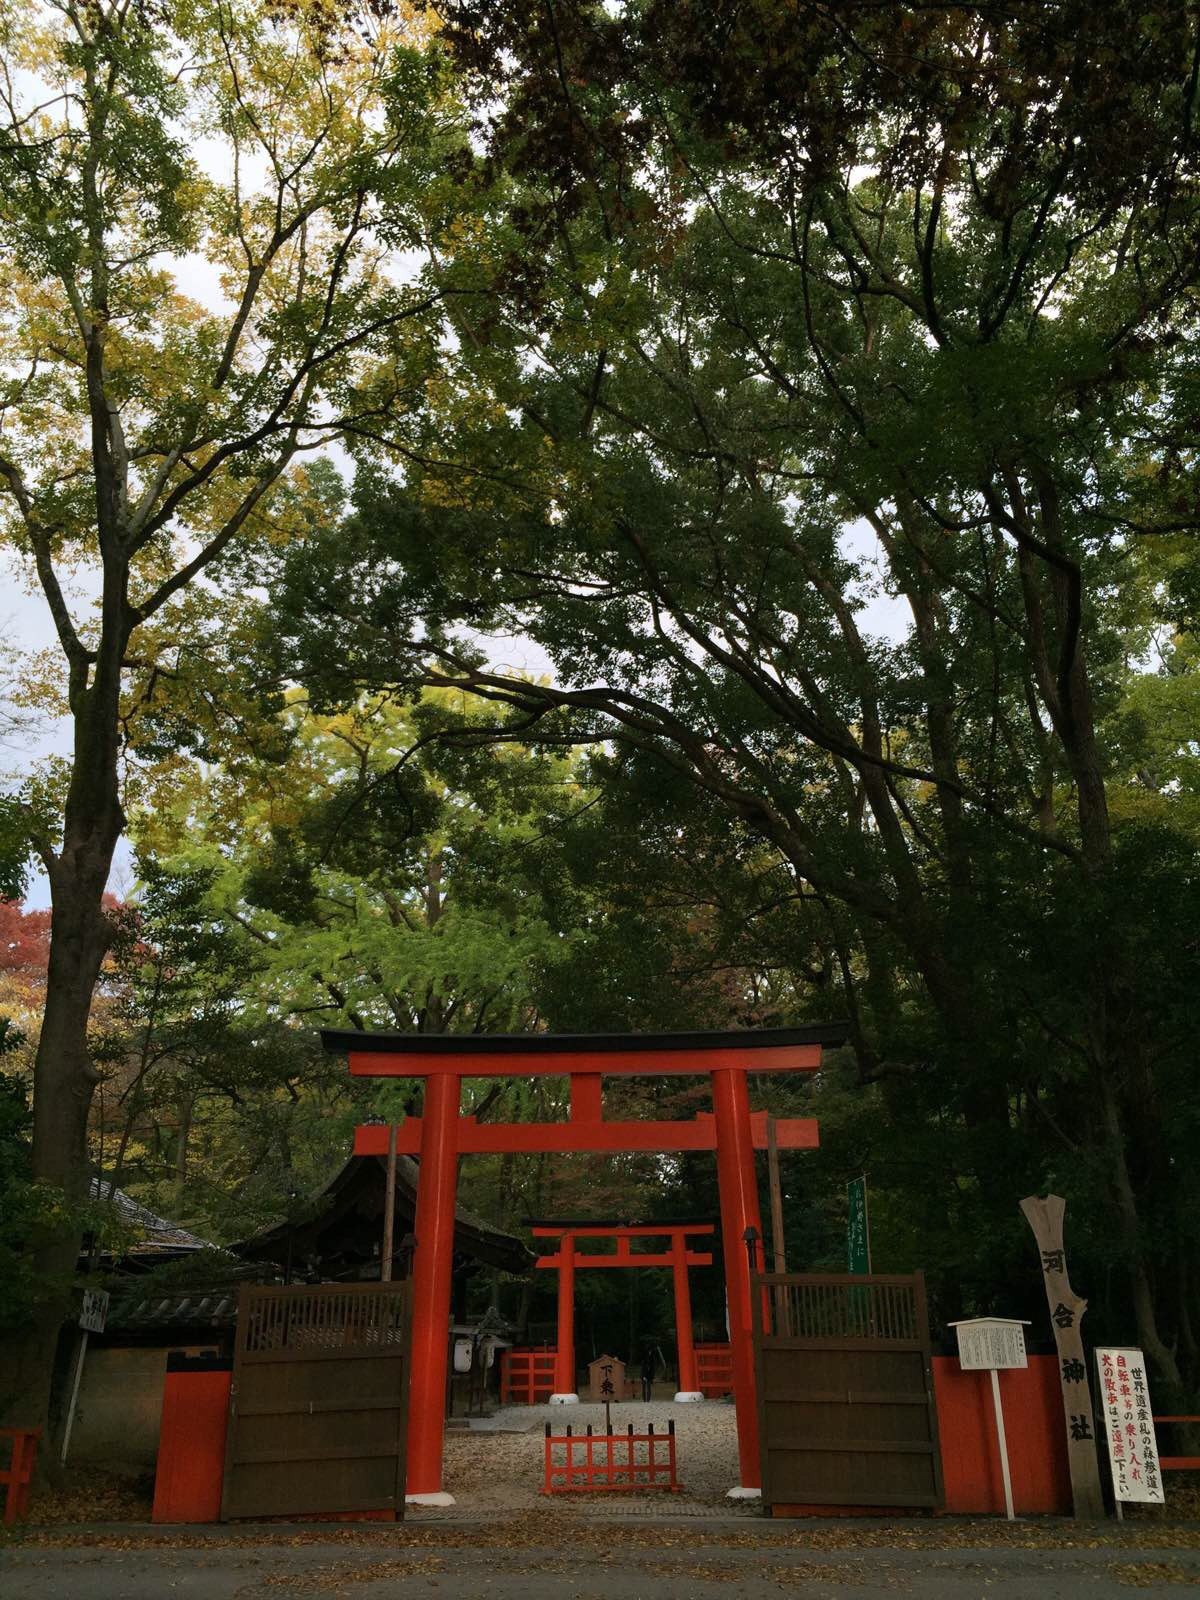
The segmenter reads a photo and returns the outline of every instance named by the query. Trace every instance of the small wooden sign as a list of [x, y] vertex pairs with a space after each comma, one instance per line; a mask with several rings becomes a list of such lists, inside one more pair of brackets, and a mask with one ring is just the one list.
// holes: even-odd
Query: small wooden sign
[[618, 1358], [602, 1355], [588, 1365], [589, 1399], [598, 1402], [616, 1402], [625, 1399], [625, 1363]]

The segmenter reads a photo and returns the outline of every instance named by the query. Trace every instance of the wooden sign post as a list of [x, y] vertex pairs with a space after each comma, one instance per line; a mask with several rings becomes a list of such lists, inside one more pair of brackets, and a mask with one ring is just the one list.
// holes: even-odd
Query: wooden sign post
[[389, 1126], [387, 1156], [386, 1186], [380, 1278], [384, 1282], [391, 1282], [393, 1275], [395, 1200], [397, 1169], [397, 1148], [398, 1130], [394, 1122]]
[[82, 1374], [88, 1345], [89, 1333], [94, 1332], [102, 1333], [105, 1329], [110, 1297], [106, 1290], [85, 1289], [83, 1293], [82, 1302], [78, 1323], [80, 1334], [73, 1374], [70, 1398], [67, 1409], [60, 1455], [60, 1465], [66, 1465], [76, 1413]]
[[1088, 1303], [1074, 1292], [1068, 1278], [1065, 1257], [1063, 1226], [1066, 1201], [1058, 1195], [1026, 1197], [1019, 1205], [1033, 1232], [1039, 1248], [1044, 1284], [1059, 1357], [1074, 1512], [1080, 1520], [1101, 1520], [1105, 1514], [1096, 1447], [1094, 1416], [1080, 1325]]
[[956, 1332], [960, 1366], [963, 1371], [989, 1371], [994, 1415], [1007, 1519], [1011, 1521], [1015, 1519], [1014, 1501], [998, 1370], [1026, 1368], [1028, 1364], [1023, 1331], [1026, 1321], [1013, 1319], [979, 1318], [949, 1323]]
[[786, 1260], [783, 1209], [777, 1128], [775, 1116], [769, 1115], [767, 1121], [768, 1180], [770, 1201], [773, 1260], [773, 1272], [781, 1275], [787, 1272]]

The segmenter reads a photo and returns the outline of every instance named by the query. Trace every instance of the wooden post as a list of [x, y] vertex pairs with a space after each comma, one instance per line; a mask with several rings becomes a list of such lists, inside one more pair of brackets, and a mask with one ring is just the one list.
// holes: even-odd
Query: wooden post
[[1096, 1447], [1095, 1424], [1080, 1325], [1088, 1303], [1073, 1291], [1066, 1270], [1063, 1227], [1066, 1201], [1058, 1195], [1030, 1196], [1020, 1202], [1020, 1208], [1033, 1232], [1039, 1248], [1045, 1289], [1059, 1357], [1069, 1464], [1075, 1517], [1084, 1520], [1102, 1520], [1105, 1514]]
[[[80, 1333], [76, 1360], [74, 1366], [70, 1397], [67, 1410], [61, 1447], [60, 1464], [66, 1465], [76, 1413], [83, 1369], [90, 1335], [85, 1327]], [[15, 1469], [18, 1445], [14, 1439], [13, 1448], [13, 1464]]]
[[389, 1127], [386, 1187], [383, 1232], [381, 1270], [380, 1277], [383, 1282], [391, 1281], [393, 1274], [395, 1199], [398, 1130], [394, 1121]]
[[991, 1368], [990, 1373], [994, 1417], [1001, 1468], [1007, 1520], [1013, 1521], [1015, 1517], [1010, 1468], [998, 1372], [996, 1368]]
[[776, 1274], [786, 1274], [786, 1262], [783, 1211], [776, 1118], [771, 1114], [767, 1120], [768, 1175], [772, 1231], [773, 1269]]

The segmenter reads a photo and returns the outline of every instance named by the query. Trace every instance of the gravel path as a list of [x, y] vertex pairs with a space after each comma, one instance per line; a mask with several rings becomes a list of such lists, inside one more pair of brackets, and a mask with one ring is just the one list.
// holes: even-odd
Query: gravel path
[[[540, 1405], [503, 1408], [491, 1418], [473, 1421], [470, 1430], [447, 1432], [444, 1481], [457, 1506], [446, 1510], [412, 1507], [408, 1515], [415, 1521], [482, 1512], [526, 1512], [551, 1503], [542, 1493], [545, 1421], [583, 1433], [589, 1424], [598, 1432], [605, 1430], [604, 1406], [585, 1403], [569, 1407]], [[678, 1474], [684, 1490], [676, 1495], [658, 1490], [627, 1494], [611, 1491], [552, 1496], [559, 1512], [587, 1517], [620, 1514], [671, 1515], [758, 1514], [758, 1503], [726, 1501], [725, 1492], [738, 1482], [735, 1412], [732, 1404], [718, 1401], [678, 1405], [670, 1402], [626, 1403], [612, 1406], [613, 1431], [624, 1432], [631, 1422], [639, 1433], [650, 1423], [665, 1433], [668, 1420], [675, 1421]]]

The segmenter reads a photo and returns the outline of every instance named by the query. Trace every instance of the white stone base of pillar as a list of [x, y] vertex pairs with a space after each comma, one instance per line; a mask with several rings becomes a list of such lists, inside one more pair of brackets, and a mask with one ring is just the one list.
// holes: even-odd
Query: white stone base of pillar
[[549, 1404], [554, 1405], [573, 1405], [579, 1403], [579, 1396], [574, 1393], [555, 1393], [550, 1395], [549, 1400]]
[[446, 1491], [406, 1494], [405, 1499], [406, 1504], [411, 1505], [446, 1508], [456, 1504], [455, 1497]]
[[693, 1403], [703, 1401], [704, 1397], [703, 1392], [693, 1391], [680, 1391], [675, 1394], [674, 1399], [674, 1403]]
[[734, 1500], [746, 1500], [761, 1499], [761, 1487], [755, 1487], [735, 1486], [726, 1492], [726, 1498]]

